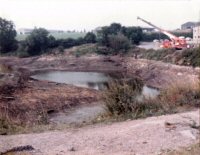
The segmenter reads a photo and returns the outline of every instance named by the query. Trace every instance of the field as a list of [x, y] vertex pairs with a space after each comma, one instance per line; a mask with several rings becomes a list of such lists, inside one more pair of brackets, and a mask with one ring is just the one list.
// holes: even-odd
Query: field
[[[62, 39], [71, 38], [76, 39], [80, 37], [84, 37], [86, 33], [74, 32], [66, 32], [62, 33], [51, 33], [49, 34], [53, 36], [57, 39]], [[27, 34], [18, 34], [16, 38], [18, 41], [22, 40], [26, 40], [24, 39], [29, 35]]]

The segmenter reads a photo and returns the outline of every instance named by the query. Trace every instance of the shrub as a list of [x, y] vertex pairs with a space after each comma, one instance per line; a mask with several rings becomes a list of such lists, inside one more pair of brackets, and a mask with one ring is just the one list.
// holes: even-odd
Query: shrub
[[127, 51], [130, 47], [130, 42], [127, 37], [126, 37], [122, 34], [118, 34], [116, 35], [109, 35], [108, 38], [108, 46], [114, 50], [114, 53], [119, 53], [120, 51], [127, 52]]
[[161, 49], [157, 50], [151, 49], [147, 49], [149, 50], [144, 50], [144, 52], [142, 52], [142, 57], [147, 58], [145, 59], [160, 60], [165, 60], [167, 55], [172, 54], [175, 52], [175, 49]]
[[143, 83], [140, 79], [136, 78], [134, 79], [115, 80], [111, 81], [108, 85], [108, 89], [103, 93], [103, 99], [105, 103], [106, 110], [113, 115], [119, 115], [128, 113], [133, 112], [137, 109], [137, 103], [138, 105], [137, 97], [141, 92], [143, 87]]
[[195, 67], [200, 66], [200, 47], [198, 48], [186, 49], [183, 51], [181, 56], [184, 60], [183, 64], [186, 65], [191, 65]]
[[64, 52], [64, 47], [62, 46], [58, 46], [58, 51], [62, 53]]
[[89, 32], [85, 35], [84, 39], [85, 43], [95, 43], [96, 41], [96, 35], [94, 33], [90, 32]]

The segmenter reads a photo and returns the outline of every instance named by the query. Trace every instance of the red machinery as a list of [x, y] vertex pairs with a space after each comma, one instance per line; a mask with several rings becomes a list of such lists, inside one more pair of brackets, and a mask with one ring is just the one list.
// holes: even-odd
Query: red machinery
[[165, 48], [174, 48], [179, 49], [188, 48], [190, 47], [187, 43], [185, 39], [185, 38], [178, 37], [173, 34], [172, 34], [169, 32], [160, 28], [145, 20], [139, 17], [136, 18], [146, 23], [154, 28], [158, 30], [169, 37], [170, 39], [171, 40], [167, 40], [167, 39], [162, 42], [162, 47]]

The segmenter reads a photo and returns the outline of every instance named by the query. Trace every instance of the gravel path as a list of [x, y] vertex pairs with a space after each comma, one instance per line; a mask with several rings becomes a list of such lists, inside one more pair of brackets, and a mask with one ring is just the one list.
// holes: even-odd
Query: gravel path
[[164, 151], [176, 149], [183, 146], [188, 146], [199, 141], [199, 131], [196, 129], [191, 127], [191, 125], [199, 125], [199, 110], [189, 112], [178, 114], [171, 115], [167, 115], [156, 117], [152, 117], [144, 119], [135, 120], [131, 120], [123, 122], [119, 122], [110, 124], [101, 124], [75, 129], [69, 129], [62, 131], [57, 131], [34, 134], [28, 134], [5, 136], [0, 136], [0, 152], [3, 152], [14, 147], [28, 145], [32, 146], [35, 150], [29, 153], [36, 155], [96, 155], [112, 155], [110, 154], [119, 155], [135, 155], [133, 154], [142, 155], [159, 154]]

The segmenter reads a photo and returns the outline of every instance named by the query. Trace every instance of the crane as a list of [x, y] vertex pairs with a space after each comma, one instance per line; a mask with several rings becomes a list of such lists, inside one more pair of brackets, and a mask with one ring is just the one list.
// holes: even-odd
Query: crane
[[160, 28], [149, 22], [139, 17], [136, 18], [139, 20], [140, 20], [156, 29], [169, 37], [171, 41], [168, 40], [164, 40], [162, 43], [162, 47], [165, 48], [174, 48], [178, 49], [189, 48], [189, 46], [186, 41], [185, 38], [178, 37], [171, 33], [165, 30]]

